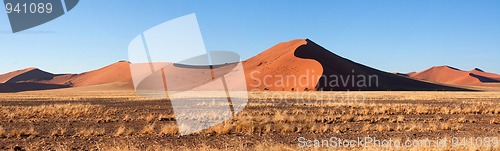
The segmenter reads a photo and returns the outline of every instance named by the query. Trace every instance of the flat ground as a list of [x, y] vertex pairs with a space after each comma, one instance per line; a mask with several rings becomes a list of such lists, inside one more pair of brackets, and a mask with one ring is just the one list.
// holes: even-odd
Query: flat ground
[[[492, 140], [500, 136], [500, 92], [326, 92], [251, 92], [248, 104], [244, 110], [231, 119], [210, 129], [194, 134], [183, 136], [177, 135], [177, 128], [170, 101], [166, 99], [148, 99], [135, 96], [134, 92], [124, 90], [116, 91], [95, 91], [89, 90], [62, 90], [0, 94], [0, 150], [24, 149], [30, 150], [185, 150], [197, 149], [202, 150], [283, 150], [302, 149], [307, 150], [340, 149], [360, 149], [360, 146], [342, 147], [336, 143], [321, 141], [337, 138], [345, 140], [370, 137], [381, 140], [387, 139], [398, 140], [440, 140], [446, 138], [447, 146], [443, 148], [419, 145], [396, 148], [386, 148], [372, 144], [364, 149], [459, 149], [472, 150], [477, 148], [498, 150], [498, 146]], [[466, 138], [463, 146], [452, 146], [452, 137]], [[482, 143], [469, 143], [473, 140], [480, 139]], [[314, 144], [314, 139], [324, 143]]]

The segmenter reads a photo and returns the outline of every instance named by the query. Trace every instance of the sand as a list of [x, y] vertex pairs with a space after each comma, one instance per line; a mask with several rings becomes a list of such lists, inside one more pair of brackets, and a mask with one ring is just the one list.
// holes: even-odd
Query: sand
[[[378, 90], [389, 91], [396, 90], [409, 91], [417, 90], [421, 91], [440, 90], [468, 90], [450, 86], [438, 84], [432, 82], [451, 84], [475, 84], [494, 79], [500, 77], [496, 74], [484, 72], [478, 69], [470, 72], [461, 71], [448, 67], [435, 67], [422, 72], [405, 74], [394, 74], [378, 70], [355, 62], [337, 55], [308, 39], [298, 39], [280, 43], [257, 55], [242, 62], [244, 73], [238, 72], [241, 66], [234, 64], [228, 64], [214, 69], [216, 76], [220, 78], [222, 73], [228, 73], [224, 77], [228, 85], [236, 90], [244, 90], [246, 78], [246, 90], [292, 91], [338, 90], [343, 91], [348, 90], [352, 91], [365, 90], [374, 91]], [[0, 76], [0, 83], [33, 83], [51, 85], [50, 89], [55, 86], [72, 87], [84, 87], [98, 85], [118, 83], [129, 83], [120, 85], [126, 89], [145, 85], [132, 82], [130, 63], [126, 61], [121, 61], [99, 69], [79, 74], [65, 74], [57, 75], [34, 68], [15, 71]], [[215, 81], [209, 76], [200, 76], [212, 71], [205, 69], [185, 69], [166, 65], [164, 66], [165, 75], [170, 78], [165, 82], [172, 88], [181, 91], [191, 89], [203, 84], [203, 89], [221, 88], [220, 82]], [[158, 82], [155, 77], [145, 77], [138, 80], [148, 79], [142, 83], [152, 82], [159, 83], [158, 88], [164, 88], [163, 83]], [[162, 75], [158, 73], [154, 75]], [[93, 87], [96, 89], [101, 87]], [[175, 85], [179, 87], [170, 86]]]

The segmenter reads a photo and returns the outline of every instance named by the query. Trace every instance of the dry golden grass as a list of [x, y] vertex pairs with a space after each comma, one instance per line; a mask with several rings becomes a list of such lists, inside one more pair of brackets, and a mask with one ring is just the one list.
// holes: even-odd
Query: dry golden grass
[[216, 126], [213, 128], [215, 133], [219, 135], [226, 135], [230, 133], [233, 128], [232, 124], [228, 123], [222, 123], [224, 124], [220, 124]]
[[4, 128], [2, 127], [4, 126], [0, 126], [0, 138], [6, 137], [7, 135], [7, 134]]
[[57, 136], [55, 137], [59, 136], [63, 136], [67, 135], [67, 129], [65, 128], [60, 127], [56, 129], [51, 132], [51, 136]]
[[122, 121], [127, 122], [129, 122], [133, 119], [129, 116], [131, 115], [126, 114], [128, 115], [125, 115], [123, 119], [122, 120]]
[[490, 123], [491, 124], [500, 124], [500, 120], [497, 118], [491, 118]]
[[120, 126], [116, 131], [115, 135], [113, 136], [120, 136], [124, 134], [126, 130], [127, 129], [123, 126]]
[[[250, 101], [245, 110], [239, 113], [235, 117], [208, 129], [193, 135], [202, 139], [222, 139], [226, 141], [240, 137], [253, 138], [253, 145], [239, 148], [243, 150], [253, 149], [265, 151], [266, 147], [279, 149], [298, 149], [292, 137], [299, 135], [305, 135], [317, 137], [332, 136], [364, 136], [368, 135], [385, 136], [397, 136], [401, 135], [408, 136], [447, 136], [453, 134], [489, 135], [498, 133], [496, 129], [500, 123], [500, 92], [348, 92], [337, 93], [341, 95], [358, 95], [363, 94], [366, 100], [362, 102], [353, 102], [337, 100], [330, 98], [310, 98], [306, 100], [299, 100], [293, 94], [286, 98], [273, 97], [257, 98], [264, 94], [252, 92]], [[121, 96], [129, 93], [105, 94], [88, 93], [88, 96], [80, 96], [69, 92], [65, 94], [49, 94], [39, 92], [40, 96], [34, 96], [35, 93], [1, 94], [0, 100], [12, 99], [16, 101], [28, 100], [40, 100], [75, 101], [71, 103], [42, 105], [37, 104], [0, 106], [0, 115], [3, 127], [0, 126], [0, 139], [13, 141], [18, 138], [22, 139], [32, 137], [39, 139], [71, 139], [81, 135], [87, 138], [113, 138], [120, 140], [131, 138], [137, 138], [166, 139], [176, 137], [182, 140], [187, 137], [179, 137], [179, 129], [175, 124], [175, 117], [170, 110], [160, 108], [164, 106], [142, 105], [142, 101], [154, 101], [155, 99], [140, 98], [133, 96]], [[159, 146], [149, 148], [127, 144], [118, 145], [104, 144], [99, 150], [154, 150], [158, 147], [180, 150], [183, 148]], [[184, 146], [184, 149], [207, 150], [239, 150], [230, 142], [226, 144], [218, 142], [204, 146]], [[270, 142], [270, 144], [254, 142], [261, 138], [280, 138], [285, 144]], [[127, 103], [136, 102], [139, 107], [131, 106], [119, 107], [113, 102]], [[16, 130], [16, 125], [25, 125], [25, 123], [37, 123], [31, 127]], [[300, 94], [317, 94], [320, 92], [300, 92]], [[98, 100], [106, 103], [93, 102], [84, 102], [90, 100]], [[428, 148], [408, 148], [408, 150], [419, 150]], [[64, 123], [64, 127], [58, 127], [59, 122]], [[189, 145], [193, 142], [181, 142]], [[48, 122], [52, 125], [42, 125]], [[378, 147], [368, 148], [378, 150]], [[336, 91], [328, 94], [336, 94]], [[304, 150], [316, 150], [310, 148]]]
[[96, 129], [92, 128], [88, 128], [86, 129], [81, 129], [80, 131], [76, 132], [75, 136], [83, 136], [87, 137], [92, 136], [101, 136], [105, 135], [105, 130], [102, 128], [98, 128]]
[[24, 137], [34, 137], [38, 136], [39, 132], [38, 132], [32, 127], [28, 129], [22, 128], [18, 128], [10, 130], [8, 134], [7, 133], [7, 137], [12, 138], [10, 137], [15, 137], [19, 138]]
[[149, 115], [144, 119], [148, 122], [149, 123], [150, 123], [154, 122], [155, 116], [151, 114]]
[[148, 124], [150, 125], [146, 125], [140, 133], [142, 135], [150, 135], [155, 134], [154, 127], [155, 129], [155, 124]]
[[99, 118], [95, 121], [98, 123], [105, 123], [114, 122], [118, 120], [113, 119], [112, 118], [108, 116], [109, 117]]
[[104, 113], [103, 107], [99, 105], [79, 104], [58, 104], [54, 105], [50, 105], [28, 106], [0, 106], [0, 117], [6, 117], [11, 119], [28, 118], [65, 118], [69, 117], [76, 118], [84, 116], [88, 116], [93, 115]]
[[178, 133], [178, 129], [177, 126], [172, 124], [173, 125], [162, 125], [160, 131], [160, 135], [178, 135], [179, 131]]
[[234, 124], [236, 124], [235, 129], [236, 132], [241, 133], [253, 134], [254, 133], [256, 129], [256, 125], [253, 121], [249, 120], [241, 120], [243, 121], [238, 121]]

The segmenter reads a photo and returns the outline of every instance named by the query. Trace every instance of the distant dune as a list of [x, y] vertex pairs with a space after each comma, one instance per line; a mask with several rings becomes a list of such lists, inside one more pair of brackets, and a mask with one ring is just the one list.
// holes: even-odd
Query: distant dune
[[477, 75], [489, 78], [494, 79], [498, 81], [500, 81], [500, 74], [498, 74], [486, 72], [480, 69], [476, 68], [468, 72], [475, 74], [476, 75]]
[[[0, 92], [18, 92], [23, 91], [44, 90], [74, 87], [79, 87], [117, 83], [129, 83], [127, 84], [118, 84], [124, 88], [113, 87], [119, 89], [127, 88], [132, 90], [131, 77], [129, 63], [124, 61], [121, 61], [105, 67], [95, 70], [79, 74], [61, 74], [57, 75], [35, 68], [29, 68], [0, 75]], [[103, 87], [95, 87], [99, 89]], [[109, 90], [109, 87], [105, 88]]]
[[434, 82], [438, 83], [442, 83], [460, 85], [481, 85], [485, 83], [499, 82], [500, 75], [492, 73], [488, 73], [476, 68], [476, 69], [469, 71], [464, 71], [453, 67], [447, 66], [435, 66], [423, 71], [410, 75], [411, 78]]
[[96, 70], [91, 71], [79, 74], [70, 74], [57, 76], [52, 79], [46, 80], [36, 81], [41, 83], [58, 84], [62, 84], [69, 85], [73, 87], [89, 86], [94, 85], [104, 84], [118, 82], [126, 82], [131, 83], [131, 78], [129, 62], [121, 61]]
[[38, 80], [46, 80], [51, 79], [56, 76], [55, 75], [41, 70], [36, 68], [28, 68], [20, 70], [19, 70], [0, 75], [0, 83], [14, 83], [23, 81]]
[[56, 75], [46, 72], [36, 68], [27, 68], [25, 69], [19, 70], [0, 75], [0, 92], [19, 92], [23, 91], [44, 90], [52, 89], [67, 88], [71, 86], [60, 84], [53, 84], [41, 83], [31, 82], [34, 81], [53, 79]]
[[417, 73], [416, 72], [404, 73], [396, 72], [392, 72], [392, 74], [395, 74], [401, 76], [408, 77], [413, 75]]

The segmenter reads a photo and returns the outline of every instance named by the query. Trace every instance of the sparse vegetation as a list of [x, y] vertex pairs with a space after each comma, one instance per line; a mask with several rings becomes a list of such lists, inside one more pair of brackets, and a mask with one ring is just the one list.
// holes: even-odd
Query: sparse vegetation
[[87, 137], [92, 136], [103, 136], [105, 134], [105, 130], [101, 128], [96, 128], [98, 129], [92, 128], [85, 128], [83, 129], [79, 130], [81, 131], [76, 132], [75, 136], [83, 136]]
[[[12, 148], [11, 144], [20, 144], [25, 148], [33, 150], [50, 150], [47, 145], [52, 149], [73, 150], [156, 150], [160, 148], [176, 150], [198, 149], [203, 150], [234, 150], [252, 148], [261, 151], [267, 147], [279, 149], [297, 149], [296, 136], [323, 137], [336, 136], [340, 137], [371, 136], [383, 137], [392, 136], [411, 138], [426, 138], [458, 136], [485, 136], [496, 137], [500, 135], [499, 125], [500, 121], [500, 93], [496, 92], [348, 92], [356, 95], [363, 94], [366, 100], [355, 102], [328, 98], [312, 97], [302, 100], [294, 95], [289, 95], [285, 98], [276, 97], [277, 95], [266, 95], [262, 93], [251, 93], [251, 98], [245, 109], [232, 118], [203, 131], [187, 136], [180, 136], [173, 112], [164, 99], [139, 98], [127, 92], [93, 93], [74, 94], [32, 92], [13, 94], [0, 94], [0, 148]], [[43, 145], [24, 140], [36, 139], [48, 143]], [[331, 92], [322, 95], [335, 94], [343, 95], [347, 93]], [[314, 95], [320, 92], [299, 92]], [[217, 117], [220, 115], [201, 115], [209, 117]], [[233, 143], [234, 140], [241, 140], [240, 144]], [[99, 143], [91, 141], [111, 140]]]
[[0, 126], [0, 138], [5, 137], [6, 137], [6, 132], [4, 128], [2, 127], [4, 126]]
[[43, 118], [78, 118], [80, 117], [104, 113], [102, 106], [97, 105], [81, 104], [73, 104], [68, 104], [45, 105], [35, 106], [0, 106], [0, 117], [4, 117], [12, 119], [18, 119], [22, 118], [27, 119], [32, 118], [36, 119]]
[[60, 127], [52, 131], [51, 136], [56, 136], [54, 137], [61, 136], [65, 136], [67, 133], [67, 129], [65, 128]]
[[176, 125], [163, 125], [161, 128], [160, 135], [177, 135], [178, 133], [178, 129]]
[[155, 125], [153, 124], [148, 124], [150, 125], [146, 125], [140, 133], [142, 135], [155, 134], [154, 127], [155, 129]]
[[120, 126], [116, 131], [115, 135], [113, 136], [119, 136], [123, 135], [126, 131], [126, 128], [124, 126]]
[[38, 136], [39, 132], [38, 132], [32, 127], [28, 128], [30, 129], [21, 128], [15, 129], [10, 130], [10, 131], [7, 135], [7, 137], [11, 138], [15, 137], [19, 138], [34, 137]]

